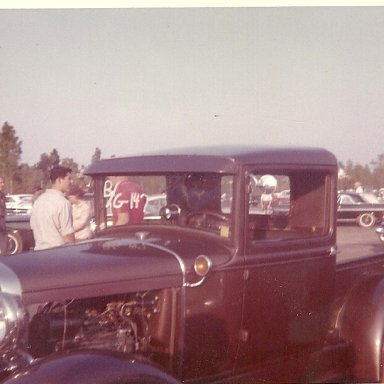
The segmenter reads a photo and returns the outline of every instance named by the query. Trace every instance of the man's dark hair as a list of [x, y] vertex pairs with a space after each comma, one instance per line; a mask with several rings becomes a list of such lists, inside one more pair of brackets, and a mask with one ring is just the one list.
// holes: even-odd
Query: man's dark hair
[[65, 177], [73, 171], [70, 168], [61, 166], [56, 166], [52, 168], [50, 172], [50, 179], [53, 184], [58, 178], [63, 178]]

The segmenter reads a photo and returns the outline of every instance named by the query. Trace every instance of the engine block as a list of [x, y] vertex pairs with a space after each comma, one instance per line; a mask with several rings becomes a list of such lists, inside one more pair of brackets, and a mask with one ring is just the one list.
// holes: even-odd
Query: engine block
[[37, 312], [33, 317], [29, 326], [28, 344], [32, 355], [36, 357], [44, 356], [56, 351], [65, 350], [88, 349], [100, 349], [118, 351], [130, 353], [151, 353], [151, 330], [150, 319], [160, 314], [160, 297], [158, 292], [149, 291], [144, 292], [104, 298], [98, 298], [48, 303], [39, 307]]

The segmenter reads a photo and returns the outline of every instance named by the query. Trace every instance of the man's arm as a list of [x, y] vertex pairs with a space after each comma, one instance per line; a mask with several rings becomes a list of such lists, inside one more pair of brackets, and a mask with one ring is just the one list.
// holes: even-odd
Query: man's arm
[[64, 241], [64, 244], [74, 243], [75, 241], [72, 216], [72, 209], [71, 204], [67, 199], [62, 207], [62, 210], [60, 215], [61, 225], [61, 230], [62, 228], [61, 234]]
[[65, 235], [63, 236], [64, 242], [64, 244], [68, 244], [76, 242], [75, 241], [74, 233], [70, 233], [72, 234]]

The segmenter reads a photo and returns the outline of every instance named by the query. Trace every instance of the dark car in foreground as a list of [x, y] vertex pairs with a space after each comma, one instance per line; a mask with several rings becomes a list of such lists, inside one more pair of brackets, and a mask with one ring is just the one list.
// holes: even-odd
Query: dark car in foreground
[[[384, 318], [384, 255], [336, 265], [337, 160], [329, 151], [315, 148], [232, 148], [225, 147], [184, 150], [141, 156], [100, 160], [89, 167], [86, 173], [93, 178], [95, 217], [95, 238], [81, 243], [5, 257], [0, 259], [0, 372], [3, 384], [72, 383], [81, 384], [174, 383], [203, 384], [214, 383], [303, 382], [383, 382]], [[141, 207], [141, 199], [160, 195], [161, 204], [139, 223], [114, 226], [109, 215], [126, 204]], [[132, 192], [123, 198], [116, 176], [125, 176], [132, 183], [140, 184], [143, 193]], [[274, 205], [271, 193], [278, 194], [289, 189], [281, 204]]]
[[354, 222], [363, 227], [372, 227], [383, 220], [384, 210], [384, 203], [380, 203], [374, 195], [366, 193], [348, 192], [338, 192], [338, 202], [337, 217], [339, 222]]

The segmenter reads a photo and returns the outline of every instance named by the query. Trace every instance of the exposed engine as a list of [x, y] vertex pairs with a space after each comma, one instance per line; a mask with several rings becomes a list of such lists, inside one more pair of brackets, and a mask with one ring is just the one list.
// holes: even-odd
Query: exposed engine
[[160, 316], [161, 299], [157, 291], [144, 292], [117, 296], [49, 303], [39, 307], [37, 312], [30, 321], [28, 342], [31, 354], [36, 357], [44, 356], [55, 351], [90, 348], [104, 349], [134, 353], [149, 353], [153, 352], [152, 339], [153, 324], [160, 320], [153, 317]]

